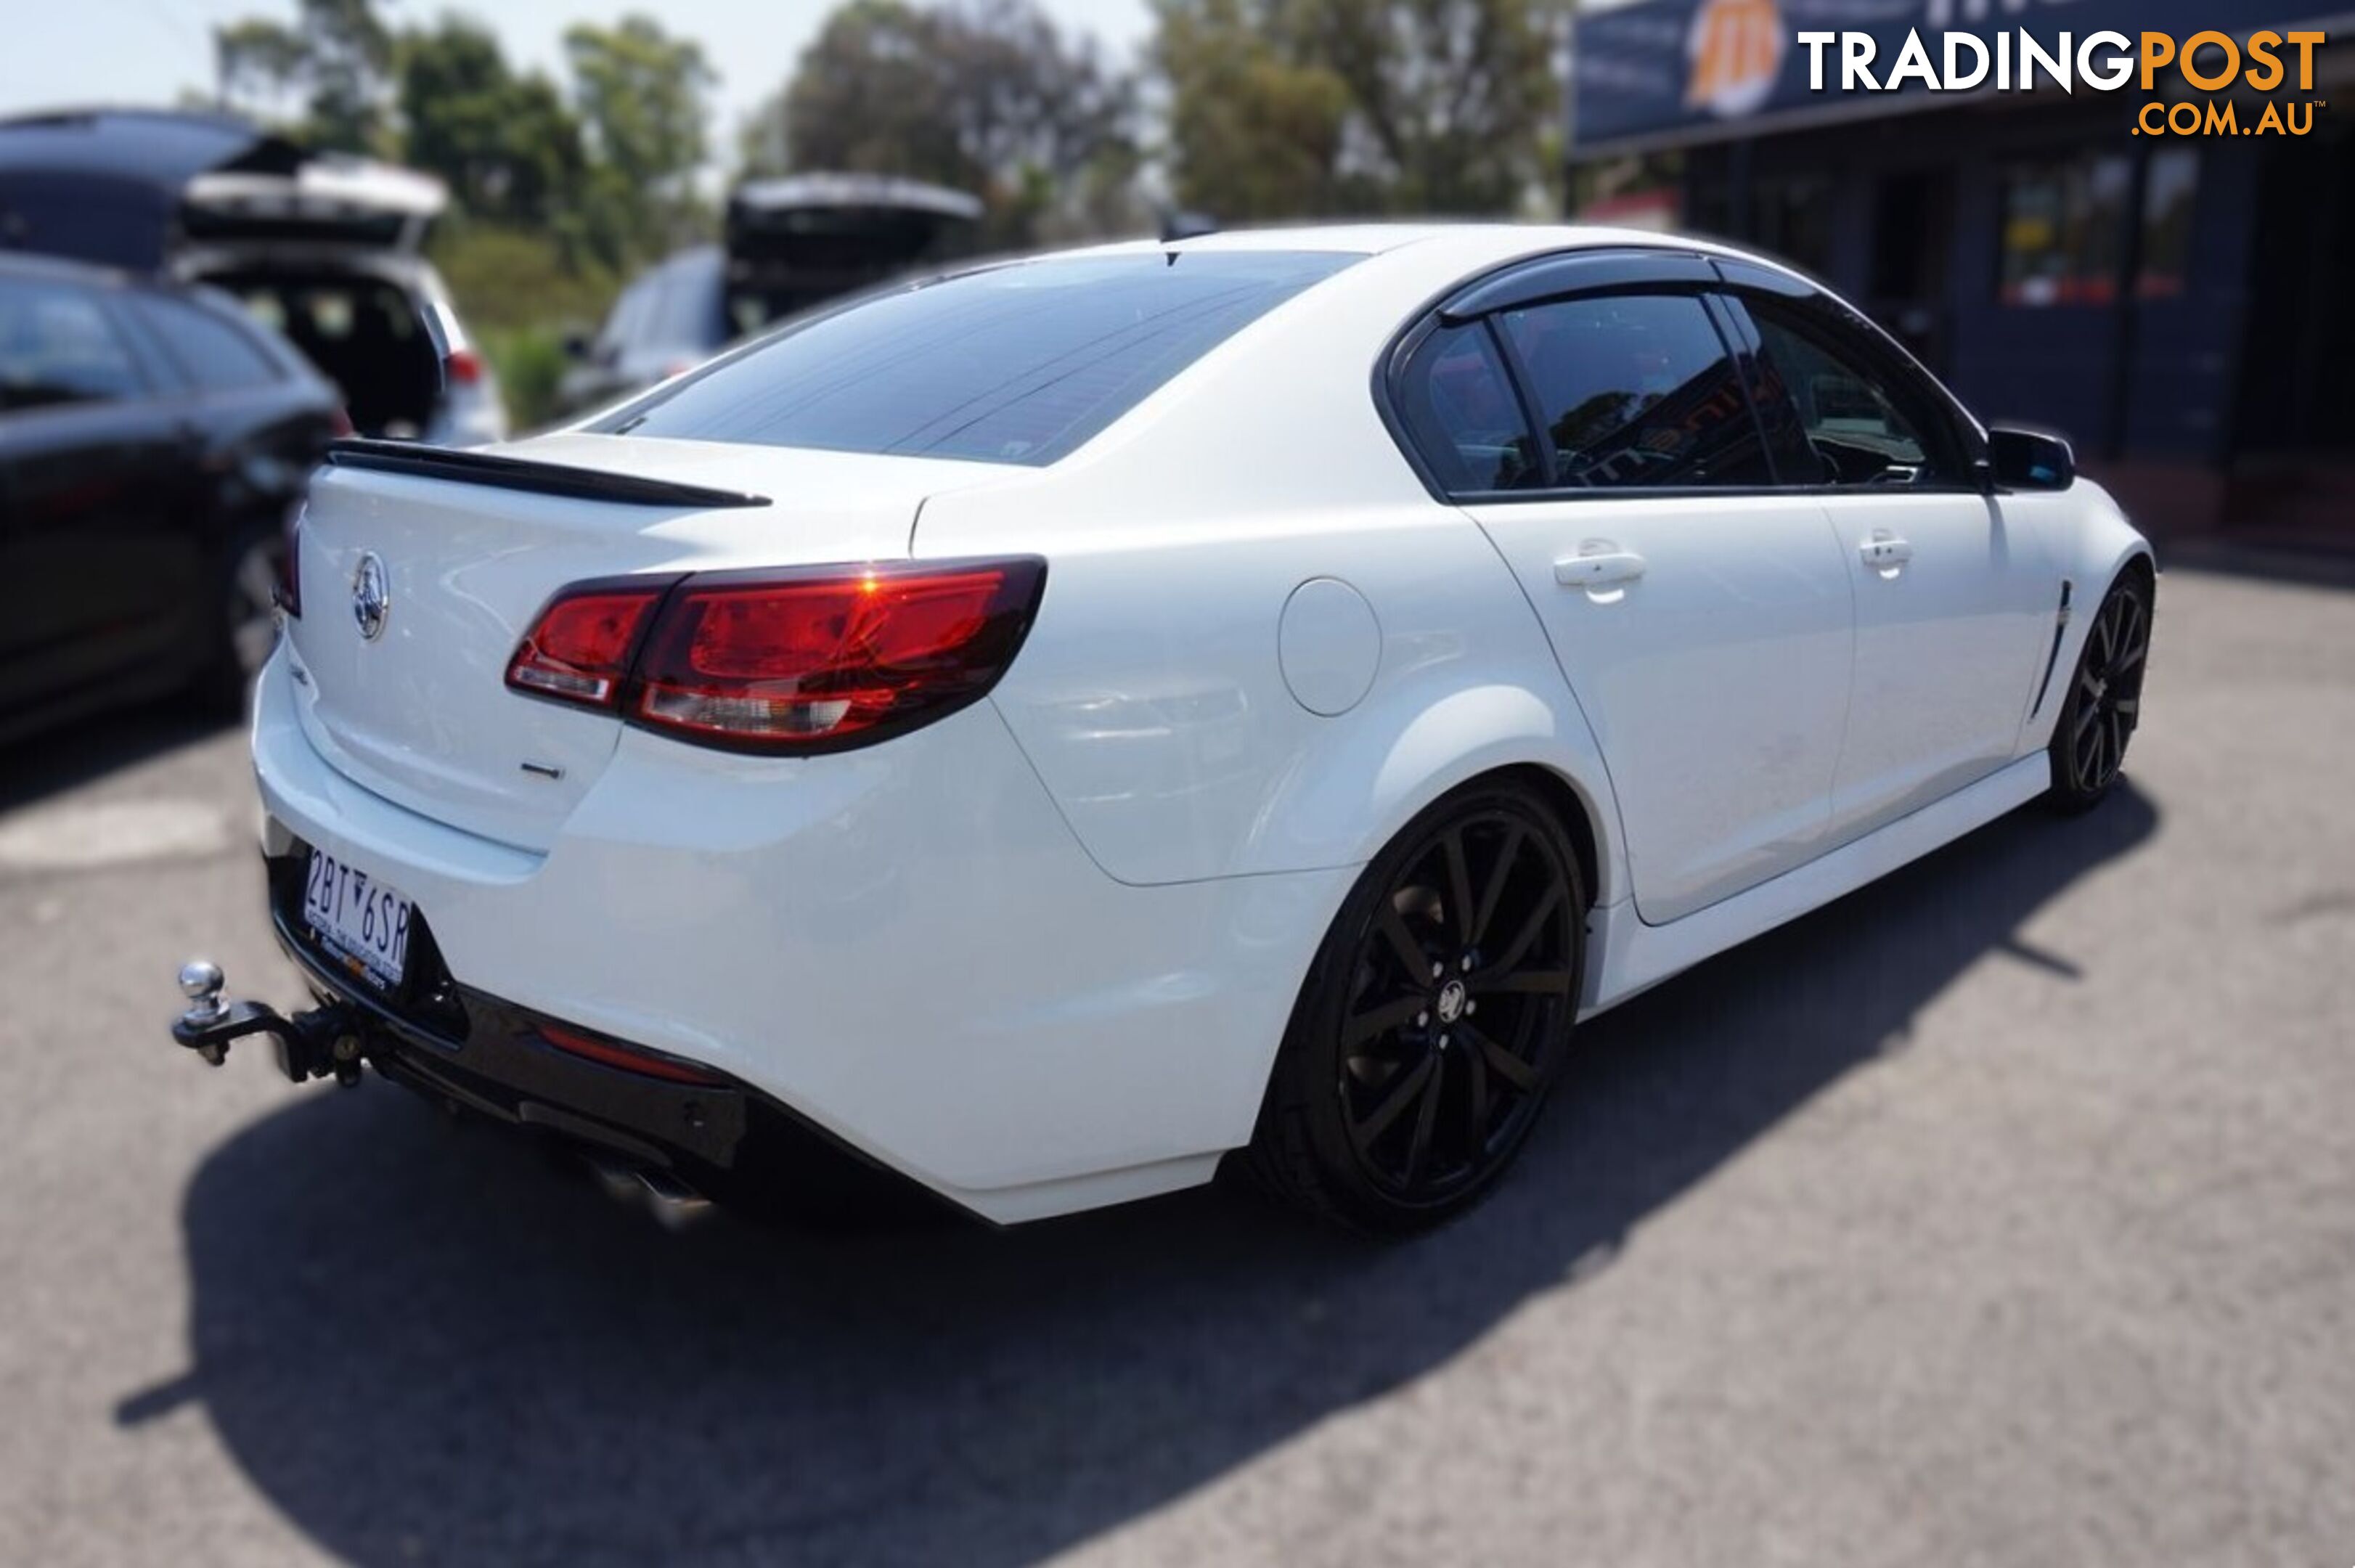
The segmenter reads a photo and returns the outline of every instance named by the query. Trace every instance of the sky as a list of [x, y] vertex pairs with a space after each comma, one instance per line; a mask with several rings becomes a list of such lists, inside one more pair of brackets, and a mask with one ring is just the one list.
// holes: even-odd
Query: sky
[[[5, 43], [0, 46], [0, 116], [44, 108], [94, 104], [170, 104], [186, 89], [209, 91], [212, 84], [211, 33], [221, 23], [257, 15], [292, 21], [293, 0], [5, 0]], [[834, 0], [383, 0], [379, 11], [397, 26], [424, 26], [447, 10], [492, 23], [512, 64], [538, 68], [562, 81], [561, 35], [570, 25], [584, 20], [609, 24], [634, 8], [654, 14], [671, 33], [698, 40], [719, 75], [712, 129], [714, 148], [731, 148], [737, 128], [783, 82]], [[1120, 58], [1130, 57], [1151, 32], [1147, 0], [1039, 0], [1059, 24], [1092, 34]]]

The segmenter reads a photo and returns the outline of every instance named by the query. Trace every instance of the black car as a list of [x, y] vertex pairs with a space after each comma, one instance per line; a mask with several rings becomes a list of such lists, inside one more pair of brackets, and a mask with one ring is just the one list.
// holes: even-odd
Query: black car
[[186, 691], [225, 708], [236, 703], [274, 637], [272, 609], [291, 512], [325, 443], [345, 427], [336, 389], [296, 353], [215, 291], [136, 280], [102, 269], [0, 252], [0, 581], [8, 586], [9, 611], [0, 616], [0, 741], [106, 704]]

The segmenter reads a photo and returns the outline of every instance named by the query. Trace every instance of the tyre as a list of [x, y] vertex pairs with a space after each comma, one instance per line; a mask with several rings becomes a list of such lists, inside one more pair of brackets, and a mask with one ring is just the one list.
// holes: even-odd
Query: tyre
[[2052, 781], [2050, 799], [2056, 808], [2069, 815], [2087, 810], [2105, 796], [2120, 776], [2126, 747], [2137, 724], [2149, 645], [2154, 582], [2147, 570], [2136, 565], [2122, 574], [2100, 605], [2066, 691], [2049, 748]]
[[274, 647], [278, 633], [273, 596], [286, 544], [276, 526], [249, 528], [234, 536], [216, 571], [213, 619], [208, 632], [208, 649], [195, 683], [197, 698], [208, 708], [231, 716], [240, 715], [255, 677]]
[[1583, 978], [1586, 897], [1575, 846], [1546, 798], [1527, 784], [1505, 779], [1468, 785], [1422, 812], [1363, 872], [1321, 945], [1288, 1026], [1246, 1162], [1261, 1187], [1322, 1217], [1371, 1234], [1407, 1234], [1460, 1213], [1490, 1190], [1524, 1143], [1567, 1051]]

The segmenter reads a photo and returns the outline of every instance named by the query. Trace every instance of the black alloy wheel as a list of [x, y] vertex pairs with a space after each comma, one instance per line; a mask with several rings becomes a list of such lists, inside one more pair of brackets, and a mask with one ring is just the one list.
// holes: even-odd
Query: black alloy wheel
[[250, 684], [274, 649], [278, 634], [275, 592], [284, 559], [285, 542], [274, 533], [250, 538], [239, 551], [232, 565], [223, 611], [230, 657], [241, 684]]
[[2060, 712], [2050, 750], [2055, 802], [2068, 812], [2086, 809], [2105, 796], [2120, 776], [2126, 747], [2138, 723], [2150, 642], [2152, 597], [2150, 578], [2140, 568], [2130, 568], [2114, 585], [2097, 611]]
[[273, 591], [284, 560], [285, 540], [276, 525], [248, 528], [234, 537], [215, 571], [216, 607], [204, 631], [208, 642], [205, 656], [196, 667], [192, 684], [199, 702], [209, 710], [232, 718], [242, 716], [256, 677], [274, 648], [279, 630]]
[[1524, 1142], [1565, 1054], [1582, 984], [1586, 898], [1575, 848], [1546, 800], [1524, 784], [1509, 779], [1469, 786], [1425, 811], [1367, 869], [1321, 948], [1281, 1053], [1252, 1153], [1252, 1170], [1278, 1194], [1358, 1229], [1387, 1233], [1417, 1230], [1465, 1209], [1491, 1187]]

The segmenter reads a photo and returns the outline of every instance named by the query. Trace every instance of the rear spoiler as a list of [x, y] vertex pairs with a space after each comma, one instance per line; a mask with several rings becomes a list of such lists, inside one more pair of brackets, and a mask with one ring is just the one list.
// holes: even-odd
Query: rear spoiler
[[704, 507], [759, 507], [773, 505], [768, 496], [587, 468], [402, 442], [346, 438], [329, 443], [325, 460], [336, 466], [378, 471], [541, 494], [624, 504]]

